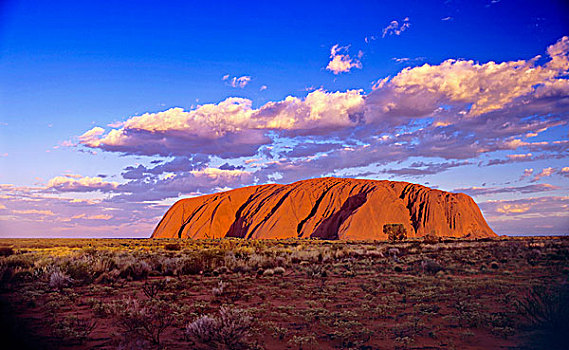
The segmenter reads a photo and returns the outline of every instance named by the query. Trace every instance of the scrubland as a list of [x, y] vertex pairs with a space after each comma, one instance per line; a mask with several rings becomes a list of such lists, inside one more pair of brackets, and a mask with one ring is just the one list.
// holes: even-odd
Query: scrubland
[[252, 241], [232, 239], [195, 241], [158, 239], [142, 240], [66, 240], [0, 239], [0, 294], [4, 343], [19, 349], [392, 349], [564, 349], [569, 331], [569, 239], [561, 237], [536, 238], [469, 240], [430, 240], [345, 242], [301, 240], [274, 240]]

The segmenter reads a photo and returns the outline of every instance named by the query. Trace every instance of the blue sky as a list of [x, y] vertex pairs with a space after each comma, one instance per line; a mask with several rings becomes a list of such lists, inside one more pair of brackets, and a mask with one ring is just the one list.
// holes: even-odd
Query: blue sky
[[568, 65], [569, 6], [560, 1], [465, 1], [257, 2], [224, 2], [152, 1], [112, 2], [7, 0], [0, 7], [0, 236], [148, 236], [170, 203], [179, 198], [267, 182], [287, 182], [326, 175], [407, 181], [472, 195], [498, 234], [527, 234], [568, 233], [569, 222]]

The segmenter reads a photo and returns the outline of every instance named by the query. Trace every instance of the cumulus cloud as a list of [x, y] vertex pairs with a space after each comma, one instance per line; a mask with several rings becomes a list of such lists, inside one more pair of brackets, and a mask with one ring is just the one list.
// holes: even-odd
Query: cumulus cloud
[[434, 113], [442, 104], [448, 104], [462, 109], [465, 114], [472, 117], [502, 109], [524, 98], [526, 103], [542, 98], [545, 95], [550, 94], [566, 96], [569, 86], [569, 82], [565, 79], [559, 79], [564, 73], [562, 61], [567, 61], [567, 56], [559, 55], [555, 57], [560, 62], [537, 67], [535, 63], [538, 57], [527, 61], [522, 60], [498, 63], [492, 62], [480, 64], [470, 60], [461, 60], [449, 59], [438, 65], [425, 64], [418, 67], [404, 69], [391, 79], [386, 89], [377, 90], [373, 93], [380, 96], [384, 111], [392, 113], [397, 112], [404, 113], [415, 110], [415, 115]]
[[331, 48], [331, 52], [330, 57], [331, 59], [326, 68], [327, 70], [332, 71], [335, 75], [345, 72], [349, 72], [352, 68], [356, 68], [361, 69], [362, 67], [361, 61], [358, 59], [362, 57], [363, 52], [359, 50], [358, 58], [352, 58], [347, 54], [348, 46], [340, 46], [337, 44]]
[[[541, 172], [537, 173], [531, 180], [531, 182], [535, 182], [545, 177], [549, 177], [553, 175], [558, 175], [566, 177], [569, 177], [569, 167], [556, 168], [550, 167], [546, 167], [548, 168], [543, 168]], [[529, 169], [532, 171], [526, 175], [525, 171], [522, 177], [523, 178], [529, 176], [531, 176], [533, 172], [533, 169]], [[527, 168], [526, 171], [528, 170]]]
[[548, 177], [554, 174], [555, 173], [555, 169], [551, 167], [546, 168], [542, 169], [542, 171], [534, 176], [534, 178], [530, 181], [534, 182], [539, 181], [541, 178]]
[[401, 22], [401, 23], [396, 20], [391, 21], [391, 23], [382, 30], [382, 38], [384, 38], [389, 35], [394, 35], [398, 36], [403, 32], [410, 27], [409, 17], [405, 17]]
[[100, 177], [82, 177], [79, 175], [66, 175], [55, 177], [49, 180], [45, 189], [66, 192], [87, 192], [98, 191], [107, 192], [116, 190], [119, 184], [116, 182], [109, 182], [105, 181]]
[[270, 139], [264, 135], [264, 131], [255, 129], [255, 121], [250, 118], [253, 112], [250, 100], [239, 98], [229, 98], [217, 104], [206, 104], [188, 112], [180, 108], [172, 108], [163, 112], [146, 114], [128, 119], [121, 128], [111, 130], [105, 134], [103, 128], [94, 128], [79, 137], [82, 144], [88, 147], [129, 154], [170, 156], [171, 155], [189, 155], [194, 153], [213, 154], [225, 157], [246, 156], [255, 154], [259, 145], [270, 143]]
[[251, 81], [251, 77], [250, 76], [232, 77], [228, 76], [230, 75], [225, 75], [222, 80], [226, 81], [228, 85], [229, 85], [235, 88], [243, 88]]
[[534, 171], [533, 167], [528, 169], [524, 169], [523, 173], [520, 179], [521, 180], [525, 178], [530, 177], [533, 175]]
[[163, 112], [146, 114], [128, 119], [120, 129], [112, 129], [106, 135], [102, 128], [96, 126], [79, 137], [82, 144], [88, 147], [129, 154], [166, 156], [200, 154], [215, 155], [225, 158], [254, 155], [260, 146], [270, 144], [271, 140], [267, 135], [267, 131], [284, 131], [291, 130], [300, 134], [322, 133], [334, 129], [344, 128], [358, 124], [363, 114], [364, 98], [361, 90], [349, 90], [345, 92], [326, 92], [322, 90], [317, 90], [308, 94], [305, 99], [290, 96], [282, 101], [268, 103], [258, 109], [253, 109], [251, 100], [240, 98], [229, 98], [217, 104], [207, 104], [190, 111], [185, 111], [180, 108], [173, 108]]

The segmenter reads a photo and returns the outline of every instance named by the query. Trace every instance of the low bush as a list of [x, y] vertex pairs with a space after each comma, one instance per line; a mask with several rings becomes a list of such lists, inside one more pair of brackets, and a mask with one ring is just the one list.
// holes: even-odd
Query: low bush
[[444, 270], [443, 266], [441, 264], [436, 261], [430, 259], [426, 259], [421, 262], [421, 266], [423, 270], [423, 272], [430, 274], [435, 274], [440, 271]]
[[239, 309], [233, 309], [225, 307], [221, 307], [218, 314], [215, 317], [204, 315], [189, 323], [186, 327], [185, 333], [187, 338], [198, 343], [205, 344], [215, 347], [222, 347], [232, 349], [238, 349], [245, 348], [247, 344], [246, 341], [252, 322], [252, 318], [246, 315], [244, 311]]
[[83, 344], [96, 326], [96, 322], [92, 320], [81, 319], [76, 316], [69, 316], [61, 321], [58, 321], [52, 324], [52, 333], [54, 337], [62, 339], [64, 342], [72, 344]]
[[142, 286], [143, 293], [150, 299], [155, 299], [158, 295], [158, 293], [163, 291], [166, 287], [166, 280], [162, 279], [158, 280], [147, 282]]
[[151, 342], [156, 345], [160, 345], [160, 337], [166, 329], [172, 326], [175, 320], [172, 310], [169, 303], [159, 300], [149, 300], [145, 302], [140, 302], [135, 299], [126, 299], [114, 305], [114, 312], [116, 316], [117, 324], [125, 333], [141, 337]]
[[14, 254], [14, 252], [13, 248], [9, 247], [0, 247], [0, 256], [5, 257], [9, 256]]
[[62, 289], [72, 284], [73, 283], [73, 279], [68, 275], [63, 272], [57, 268], [56, 268], [49, 273], [49, 279], [48, 284], [51, 289], [61, 290]]
[[119, 259], [116, 262], [120, 272], [120, 277], [132, 280], [141, 280], [147, 278], [151, 270], [151, 266], [144, 260], [131, 256], [126, 256]]

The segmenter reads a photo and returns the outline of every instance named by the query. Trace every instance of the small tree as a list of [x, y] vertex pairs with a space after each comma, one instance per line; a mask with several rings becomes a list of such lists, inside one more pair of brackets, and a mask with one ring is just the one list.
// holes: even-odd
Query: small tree
[[405, 228], [403, 224], [385, 224], [383, 227], [383, 231], [387, 236], [390, 241], [398, 241], [403, 240], [407, 237], [407, 233]]

